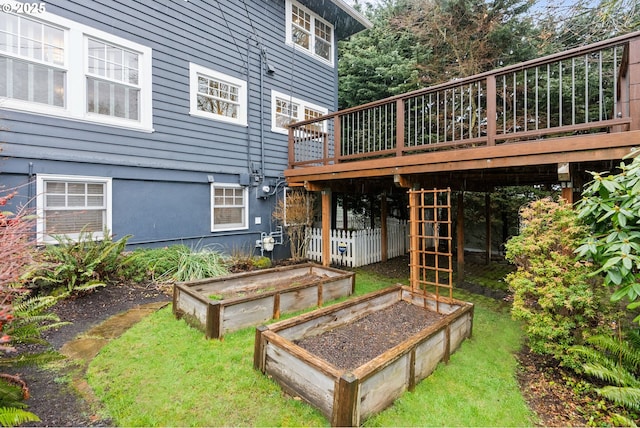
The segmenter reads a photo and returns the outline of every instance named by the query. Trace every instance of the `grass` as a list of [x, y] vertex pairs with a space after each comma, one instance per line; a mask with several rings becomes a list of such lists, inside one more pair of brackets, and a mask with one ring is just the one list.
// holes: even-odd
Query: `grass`
[[[252, 357], [255, 329], [249, 328], [225, 335], [224, 341], [206, 340], [202, 333], [174, 319], [168, 307], [141, 321], [118, 339], [108, 344], [89, 366], [88, 382], [116, 424], [122, 426], [326, 426], [330, 423], [316, 410], [305, 403], [285, 395], [277, 384], [253, 369]], [[465, 342], [446, 365], [442, 365], [428, 378], [421, 382], [413, 393], [406, 393], [391, 407], [366, 421], [366, 426], [531, 426], [535, 422], [522, 397], [515, 378], [516, 362], [513, 353], [519, 349], [522, 339], [519, 327], [499, 303], [487, 298], [458, 292], [456, 297], [476, 303], [473, 338]], [[388, 286], [398, 281], [358, 271], [356, 293], [361, 294]]]

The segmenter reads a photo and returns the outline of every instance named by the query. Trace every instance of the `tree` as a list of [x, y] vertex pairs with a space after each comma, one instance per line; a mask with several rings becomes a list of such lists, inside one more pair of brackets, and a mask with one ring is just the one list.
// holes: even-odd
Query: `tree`
[[352, 36], [350, 40], [339, 42], [340, 54], [338, 64], [338, 71], [340, 76], [339, 89], [339, 105], [342, 109], [382, 99], [418, 88], [418, 70], [417, 65], [420, 54], [420, 47], [409, 28], [393, 28], [390, 23], [397, 15], [403, 13], [405, 0], [386, 0], [374, 9], [371, 5], [366, 13], [375, 26], [364, 32]]
[[405, 12], [396, 16], [392, 21], [396, 28], [410, 29], [414, 37], [427, 53], [420, 61], [421, 80], [426, 86], [473, 75], [505, 65], [522, 61], [533, 57], [537, 54], [535, 31], [530, 17], [525, 13], [532, 4], [527, 0], [496, 0], [486, 2], [482, 0], [409, 0]]

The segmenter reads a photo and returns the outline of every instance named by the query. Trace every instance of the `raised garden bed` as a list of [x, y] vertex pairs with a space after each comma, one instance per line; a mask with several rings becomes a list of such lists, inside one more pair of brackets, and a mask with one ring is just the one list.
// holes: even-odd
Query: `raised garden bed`
[[207, 338], [221, 338], [226, 333], [250, 326], [254, 326], [272, 319], [278, 319], [282, 314], [323, 305], [325, 302], [350, 295], [354, 292], [355, 280], [355, 273], [322, 266], [312, 263], [306, 263], [248, 272], [201, 280], [176, 283], [173, 289], [173, 312], [176, 317], [185, 319], [191, 325], [204, 331]]
[[[407, 287], [398, 285], [266, 326], [257, 327], [254, 354], [254, 367], [273, 378], [289, 394], [299, 397], [320, 410], [331, 422], [332, 426], [355, 426], [387, 407], [405, 391], [414, 389], [417, 383], [431, 374], [440, 361], [448, 362], [450, 354], [456, 351], [465, 338], [471, 337], [473, 318], [473, 304], [414, 291]], [[366, 353], [361, 348], [368, 348], [393, 334], [375, 324], [375, 314], [383, 313], [378, 318], [383, 325], [394, 325], [385, 320], [385, 316], [397, 316], [399, 311], [415, 311], [416, 307], [429, 314], [412, 313], [412, 327], [403, 326], [406, 336], [388, 344], [388, 349], [380, 349], [373, 355], [366, 356], [364, 362], [341, 362], [344, 354], [361, 355]], [[352, 337], [367, 337], [370, 341], [351, 346], [347, 341], [341, 340], [342, 349], [327, 352], [338, 357], [332, 362], [311, 351], [314, 345], [325, 351], [332, 337], [350, 336], [342, 330], [360, 322], [366, 323], [366, 331]]]

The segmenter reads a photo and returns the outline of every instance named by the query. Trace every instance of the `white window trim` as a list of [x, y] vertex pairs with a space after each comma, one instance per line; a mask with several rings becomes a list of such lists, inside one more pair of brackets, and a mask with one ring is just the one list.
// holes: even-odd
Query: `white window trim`
[[[333, 67], [334, 65], [334, 59], [336, 46], [335, 35], [335, 30], [333, 25], [320, 17], [316, 14], [298, 2], [291, 0], [286, 0], [286, 38], [285, 40], [286, 44], [310, 56], [315, 59]], [[317, 19], [331, 28], [332, 37], [330, 59], [329, 61], [322, 57], [315, 54], [314, 48], [315, 44], [315, 24], [312, 20], [310, 49], [308, 50], [294, 43], [292, 39], [292, 4], [295, 4], [297, 7], [311, 15], [313, 20]]]
[[[29, 15], [29, 18], [59, 27], [64, 30], [64, 67], [67, 72], [65, 83], [65, 107], [51, 106], [39, 103], [0, 97], [0, 108], [62, 118], [70, 120], [84, 121], [121, 128], [138, 130], [145, 132], [153, 132], [152, 105], [152, 49], [150, 48], [47, 12]], [[139, 120], [135, 121], [87, 112], [86, 75], [88, 70], [87, 49], [87, 41], [89, 37], [101, 40], [121, 47], [139, 54], [140, 96], [140, 113]]]
[[[69, 175], [41, 174], [36, 174], [36, 207], [37, 219], [36, 223], [37, 239], [37, 243], [42, 244], [54, 244], [58, 242], [50, 235], [46, 234], [44, 227], [44, 216], [45, 199], [44, 182], [55, 180], [68, 182], [99, 183], [105, 184], [105, 197], [106, 213], [105, 226], [110, 232], [112, 229], [112, 178], [108, 177], [85, 176]], [[104, 235], [103, 231], [97, 231], [93, 233], [94, 239], [104, 239]], [[77, 240], [80, 234], [66, 234], [71, 239]]]
[[[222, 232], [238, 230], [245, 230], [249, 229], [249, 217], [248, 188], [239, 184], [231, 183], [214, 183], [216, 182], [210, 184], [210, 210], [211, 222], [210, 226], [211, 232]], [[217, 188], [237, 188], [243, 190], [244, 221], [244, 226], [238, 227], [215, 228], [214, 207], [215, 209], [214, 199], [215, 195], [213, 191]]]
[[[272, 89], [271, 104], [271, 131], [288, 135], [288, 128], [282, 128], [277, 126], [276, 115], [276, 99], [278, 98], [286, 100], [292, 103], [298, 104], [300, 107], [300, 113], [304, 115], [304, 109], [309, 108], [321, 112], [325, 115], [328, 114], [328, 108], [320, 106], [286, 94], [273, 90]], [[304, 120], [303, 116], [297, 120]]]
[[[248, 126], [247, 119], [248, 104], [247, 93], [247, 82], [224, 74], [193, 63], [189, 63], [190, 89], [190, 109], [189, 114], [195, 116], [244, 126]], [[238, 87], [239, 91], [238, 95], [240, 103], [238, 118], [234, 118], [202, 111], [197, 109], [197, 100], [198, 78], [199, 75], [226, 82]]]

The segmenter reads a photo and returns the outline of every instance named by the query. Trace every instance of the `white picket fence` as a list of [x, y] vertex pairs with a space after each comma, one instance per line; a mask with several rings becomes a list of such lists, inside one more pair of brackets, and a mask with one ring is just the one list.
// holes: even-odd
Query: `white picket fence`
[[[382, 253], [381, 246], [382, 240], [380, 227], [374, 229], [352, 230], [330, 230], [331, 264], [352, 267], [358, 267], [382, 261]], [[390, 220], [387, 224], [387, 257], [391, 258], [406, 254], [409, 248], [409, 242], [408, 225], [406, 221]], [[308, 228], [309, 242], [307, 253], [307, 258], [322, 263], [322, 228]], [[340, 248], [345, 248], [344, 252], [340, 252]]]

